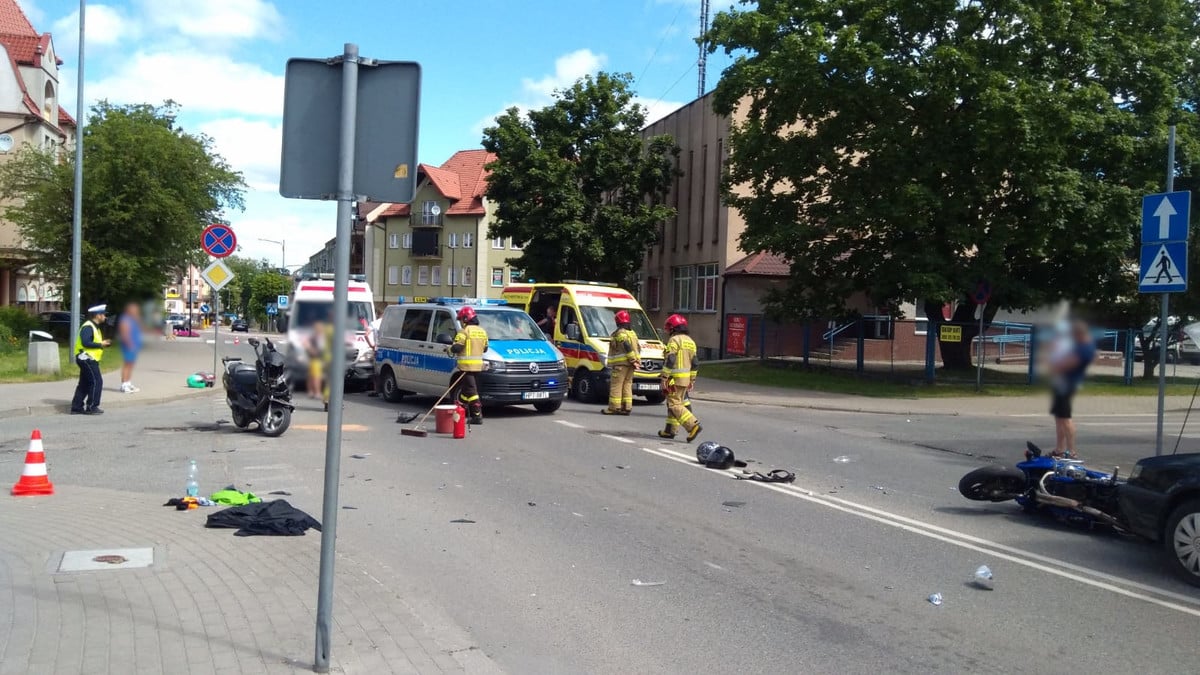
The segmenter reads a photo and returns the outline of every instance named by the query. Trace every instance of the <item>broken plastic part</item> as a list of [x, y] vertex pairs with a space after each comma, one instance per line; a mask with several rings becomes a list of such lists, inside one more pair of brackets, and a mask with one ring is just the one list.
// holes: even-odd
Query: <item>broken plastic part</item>
[[988, 590], [993, 590], [994, 586], [994, 576], [988, 565], [980, 565], [974, 573], [974, 582], [979, 587]]
[[665, 585], [665, 582], [659, 581], [643, 581], [639, 579], [633, 579], [631, 583], [634, 586], [644, 587], [655, 586], [660, 586]]
[[831, 461], [837, 463], [849, 463], [853, 461], [851, 457], [844, 455], [836, 457]]
[[928, 602], [935, 606], [941, 606], [943, 603], [943, 597], [941, 593], [934, 593], [928, 597]]

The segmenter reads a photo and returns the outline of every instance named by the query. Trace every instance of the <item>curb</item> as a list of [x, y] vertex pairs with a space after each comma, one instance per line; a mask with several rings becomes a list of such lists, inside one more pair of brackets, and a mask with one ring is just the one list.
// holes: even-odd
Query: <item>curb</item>
[[[114, 401], [110, 403], [105, 403], [104, 408], [109, 409], [118, 409], [134, 407], [140, 405], [154, 405], [174, 402], [191, 398], [215, 391], [214, 386], [179, 394], [149, 398], [140, 398]], [[5, 419], [38, 415], [61, 414], [69, 413], [70, 403], [51, 405], [29, 406], [4, 410], [0, 410], [0, 419]]]

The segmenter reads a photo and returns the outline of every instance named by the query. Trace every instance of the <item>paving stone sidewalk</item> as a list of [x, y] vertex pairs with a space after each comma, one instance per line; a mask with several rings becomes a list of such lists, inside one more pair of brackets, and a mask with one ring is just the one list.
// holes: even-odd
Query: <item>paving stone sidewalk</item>
[[[160, 505], [166, 500], [151, 495], [58, 485], [57, 494], [48, 497], [0, 498], [0, 674], [139, 673], [243, 673], [312, 672], [320, 534], [312, 531], [304, 537], [235, 537], [232, 530], [203, 528], [209, 509], [181, 512]], [[456, 629], [427, 625], [389, 585], [390, 569], [360, 551], [338, 550], [331, 671], [343, 673], [497, 673], [501, 670]], [[63, 551], [153, 547], [155, 560], [150, 568], [55, 573]]]

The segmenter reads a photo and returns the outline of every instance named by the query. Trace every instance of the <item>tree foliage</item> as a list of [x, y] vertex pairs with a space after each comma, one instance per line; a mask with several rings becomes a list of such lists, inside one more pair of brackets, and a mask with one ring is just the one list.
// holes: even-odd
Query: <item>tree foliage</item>
[[630, 75], [601, 73], [594, 77], [589, 76], [556, 93], [554, 103], [526, 115], [512, 107], [484, 132], [483, 147], [498, 157], [493, 161], [486, 196], [498, 205], [497, 220], [488, 233], [493, 237], [508, 237], [525, 246], [522, 255], [511, 262], [537, 280], [561, 280], [569, 277], [626, 283], [641, 264], [645, 250], [657, 240], [659, 224], [675, 214], [664, 202], [676, 173], [674, 160], [679, 151], [670, 135], [659, 135], [644, 141], [640, 132], [646, 120], [645, 110], [633, 100]]
[[[169, 102], [163, 105], [118, 105], [101, 102], [92, 108], [84, 133], [84, 179], [82, 229], [81, 295], [85, 305], [95, 302], [119, 303], [129, 299], [144, 299], [159, 295], [171, 271], [200, 261], [199, 236], [204, 226], [220, 220], [226, 208], [242, 208], [243, 180], [214, 150], [210, 138], [185, 132], [176, 122], [177, 106]], [[4, 215], [18, 226], [40, 271], [64, 284], [70, 279], [74, 154], [28, 146], [0, 168], [0, 195], [11, 202]]]
[[[770, 299], [776, 311], [795, 316], [845, 315], [845, 300], [861, 293], [894, 313], [900, 301], [922, 298], [936, 322], [944, 302], [959, 302], [954, 320], [969, 319], [974, 308], [964, 299], [981, 279], [990, 281], [994, 289], [991, 309], [1032, 309], [1062, 298], [1103, 303], [1137, 296], [1130, 262], [1135, 251], [1140, 196], [1163, 189], [1167, 121], [1180, 120], [1180, 167], [1190, 167], [1198, 152], [1193, 99], [1198, 51], [1197, 0], [1050, 0], [1032, 3], [1014, 0], [760, 0], [749, 8], [719, 13], [708, 36], [712, 48], [741, 53], [717, 86], [716, 109], [746, 116], [732, 136], [728, 187], [746, 186], [727, 197], [745, 218], [744, 248], [778, 252], [793, 263], [790, 285]], [[964, 352], [942, 345], [947, 365], [962, 365]]]
[[275, 303], [279, 295], [287, 295], [291, 292], [292, 282], [290, 277], [280, 274], [273, 268], [268, 269], [262, 269], [250, 280], [250, 298], [248, 315], [256, 318], [261, 322], [266, 320], [266, 305]]

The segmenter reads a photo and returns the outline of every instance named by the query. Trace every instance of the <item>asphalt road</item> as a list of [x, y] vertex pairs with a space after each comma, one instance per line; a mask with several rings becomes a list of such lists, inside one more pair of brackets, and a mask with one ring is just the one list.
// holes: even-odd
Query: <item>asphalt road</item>
[[[640, 405], [632, 418], [601, 417], [598, 407], [569, 403], [554, 416], [518, 409], [495, 412], [465, 440], [400, 437], [395, 412], [423, 410], [432, 400], [396, 406], [353, 394], [346, 405], [341, 492], [339, 545], [368, 553], [374, 564], [404, 572], [404, 596], [425, 613], [467, 630], [486, 652], [513, 673], [963, 672], [1192, 672], [1200, 592], [1167, 577], [1156, 548], [1116, 534], [1083, 531], [1025, 515], [1014, 505], [968, 503], [953, 489], [963, 473], [995, 458], [1015, 462], [1027, 437], [1052, 444], [1052, 426], [1041, 418], [896, 417], [696, 403], [707, 438], [728, 444], [755, 468], [789, 468], [798, 474], [794, 486], [772, 486], [740, 481], [694, 463], [694, 445], [658, 440], [662, 408]], [[205, 491], [233, 483], [261, 494], [284, 489], [293, 503], [319, 516], [324, 433], [320, 403], [301, 398], [293, 429], [278, 440], [230, 429], [218, 397], [111, 413], [99, 419], [61, 416], [40, 421], [55, 483], [92, 485], [166, 496], [181, 491], [188, 457], [199, 457]], [[1082, 418], [1081, 444], [1086, 456], [1128, 465], [1154, 440], [1145, 418], [1115, 419], [1116, 427]], [[29, 420], [0, 420], [0, 470], [13, 474], [27, 441]], [[977, 590], [968, 581], [980, 563], [994, 569], [995, 591]], [[932, 592], [944, 595], [941, 607], [926, 601]]]

